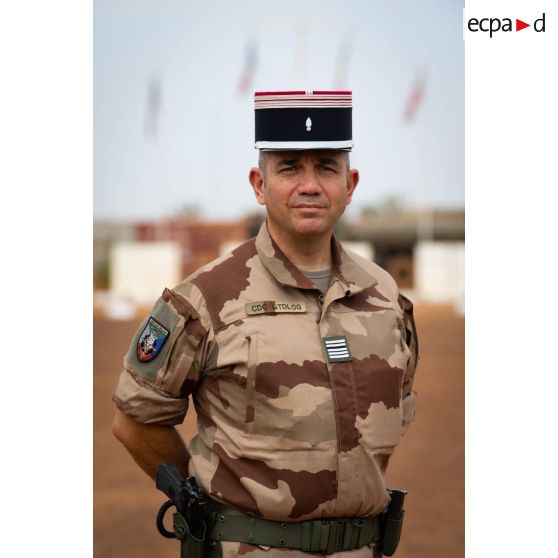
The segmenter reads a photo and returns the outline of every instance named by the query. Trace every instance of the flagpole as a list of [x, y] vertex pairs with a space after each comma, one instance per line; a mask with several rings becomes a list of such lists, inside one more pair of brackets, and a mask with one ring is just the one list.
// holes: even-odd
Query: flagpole
[[308, 64], [308, 33], [309, 35], [308, 24], [302, 19], [297, 26], [297, 39], [295, 53], [295, 63], [297, 70], [297, 78], [299, 83], [304, 84], [305, 88], [308, 89], [308, 74], [307, 70]]
[[[434, 240], [434, 215], [430, 202], [424, 203], [429, 192], [429, 183], [422, 157], [420, 160], [420, 169], [418, 173], [418, 188], [420, 200], [416, 216], [417, 241]], [[418, 108], [422, 102], [424, 96], [425, 82], [425, 72], [419, 72], [413, 84], [412, 89], [405, 106], [403, 114], [403, 120], [408, 123], [414, 121]], [[418, 149], [419, 142], [415, 139]]]

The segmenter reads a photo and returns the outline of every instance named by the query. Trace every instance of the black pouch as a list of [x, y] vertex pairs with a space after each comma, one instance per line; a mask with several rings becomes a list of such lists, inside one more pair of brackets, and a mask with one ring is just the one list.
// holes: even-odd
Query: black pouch
[[387, 489], [391, 499], [390, 503], [384, 512], [384, 516], [382, 522], [382, 535], [381, 548], [382, 554], [389, 557], [394, 554], [399, 544], [404, 516], [404, 512], [403, 505], [406, 491], [394, 489]]
[[383, 541], [382, 542], [382, 553], [386, 556], [390, 557], [394, 554], [399, 543], [405, 511], [403, 510], [399, 519], [387, 518], [385, 520]]

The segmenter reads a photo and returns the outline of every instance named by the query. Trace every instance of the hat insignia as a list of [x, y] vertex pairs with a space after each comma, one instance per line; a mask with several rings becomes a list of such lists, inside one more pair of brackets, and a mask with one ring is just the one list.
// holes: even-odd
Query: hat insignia
[[306, 120], [305, 125], [306, 123], [306, 130], [311, 132], [312, 122], [309, 116]]

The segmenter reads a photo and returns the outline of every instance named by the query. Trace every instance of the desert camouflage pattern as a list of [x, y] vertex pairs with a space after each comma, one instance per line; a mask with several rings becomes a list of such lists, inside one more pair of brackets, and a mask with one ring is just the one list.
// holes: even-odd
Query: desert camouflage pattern
[[[246, 543], [221, 541], [221, 558], [238, 558], [242, 557], [249, 558], [306, 558], [319, 556], [323, 556], [318, 553], [306, 553], [299, 550], [275, 547], [253, 545]], [[327, 555], [330, 558], [382, 558], [382, 554], [376, 546], [372, 544], [360, 548], [348, 551], [341, 551]]]
[[[411, 388], [419, 351], [410, 301], [402, 296], [390, 275], [374, 263], [346, 250], [333, 238], [332, 243], [333, 265], [331, 283], [326, 295], [284, 256], [273, 242], [264, 223], [257, 237], [199, 270], [171, 291], [166, 288], [151, 315], [172, 333], [153, 362], [140, 362], [136, 355], [136, 342], [149, 317], [141, 324], [130, 348], [114, 399], [120, 409], [140, 422], [173, 425], [183, 421], [191, 394], [197, 414], [198, 432], [190, 445], [189, 471], [211, 497], [255, 515], [282, 521], [300, 521], [313, 518], [370, 516], [379, 513], [390, 501], [382, 479], [390, 456], [414, 417], [415, 393]], [[345, 336], [352, 358], [349, 362], [328, 363], [321, 339], [331, 336]]]

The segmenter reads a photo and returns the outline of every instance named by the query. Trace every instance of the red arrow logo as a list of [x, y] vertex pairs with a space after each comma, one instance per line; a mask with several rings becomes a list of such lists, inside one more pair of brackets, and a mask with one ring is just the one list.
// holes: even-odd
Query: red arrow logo
[[516, 19], [516, 31], [519, 31], [526, 28], [530, 26], [530, 24], [524, 22], [518, 19]]

